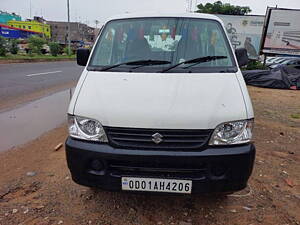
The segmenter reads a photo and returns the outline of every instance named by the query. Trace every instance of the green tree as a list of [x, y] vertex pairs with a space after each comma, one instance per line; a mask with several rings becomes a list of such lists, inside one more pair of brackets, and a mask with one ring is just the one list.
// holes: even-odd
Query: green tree
[[19, 50], [18, 44], [18, 40], [14, 39], [13, 38], [10, 42], [9, 50], [11, 54], [17, 54]]
[[247, 6], [240, 6], [232, 5], [228, 3], [223, 4], [221, 1], [216, 1], [218, 2], [212, 3], [201, 4], [197, 5], [198, 10], [195, 12], [202, 13], [216, 14], [233, 15], [245, 15], [251, 12], [251, 9]]
[[59, 44], [56, 42], [52, 42], [50, 43], [49, 44], [50, 52], [52, 56], [57, 56], [60, 52], [61, 49]]
[[7, 51], [6, 47], [7, 43], [6, 39], [4, 37], [0, 36], [0, 56], [5, 56], [7, 52]]
[[46, 40], [38, 36], [31, 36], [28, 40], [28, 44], [29, 48], [33, 54], [34, 53], [41, 55], [40, 54], [42, 53], [43, 45], [46, 44]]

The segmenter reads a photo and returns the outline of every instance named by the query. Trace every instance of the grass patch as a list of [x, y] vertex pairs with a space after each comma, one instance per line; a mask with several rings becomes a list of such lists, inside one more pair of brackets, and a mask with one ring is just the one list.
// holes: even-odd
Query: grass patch
[[294, 119], [300, 119], [300, 113], [295, 113], [297, 114], [291, 114], [290, 117]]

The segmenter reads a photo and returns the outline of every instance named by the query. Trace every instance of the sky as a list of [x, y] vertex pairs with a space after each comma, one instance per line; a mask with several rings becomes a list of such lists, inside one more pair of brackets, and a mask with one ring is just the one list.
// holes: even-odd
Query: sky
[[[104, 23], [107, 18], [111, 16], [128, 12], [156, 11], [165, 12], [163, 11], [170, 12], [170, 11], [177, 12], [186, 12], [188, 7], [188, 0], [70, 0], [71, 18], [72, 21], [81, 22], [85, 23], [91, 26], [95, 26], [95, 22], [96, 20], [100, 21], [100, 24]], [[30, 10], [31, 12], [31, 17], [36, 16], [43, 16], [46, 20], [67, 21], [67, 0], [0, 0], [0, 10], [4, 11], [15, 12], [21, 15], [23, 19], [30, 18]], [[236, 5], [249, 6], [252, 10], [252, 14], [264, 15], [266, 11], [267, 6], [276, 6], [284, 8], [300, 8], [299, 0], [223, 0], [222, 2]], [[194, 11], [197, 3], [215, 2], [216, 0], [211, 1], [207, 0], [193, 0], [192, 7]]]

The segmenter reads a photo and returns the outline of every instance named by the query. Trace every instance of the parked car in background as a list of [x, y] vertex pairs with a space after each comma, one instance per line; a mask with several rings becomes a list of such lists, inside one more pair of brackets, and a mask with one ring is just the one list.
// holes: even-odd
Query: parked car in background
[[290, 57], [278, 57], [271, 63], [274, 64], [278, 64], [288, 59], [290, 59]]
[[276, 61], [277, 57], [268, 57], [266, 60], [266, 64], [267, 66], [272, 64], [275, 59]]
[[283, 61], [287, 59], [287, 57], [276, 57], [270, 60], [265, 64], [268, 66], [274, 64], [281, 63], [279, 62]]
[[300, 58], [298, 58], [294, 57], [296, 58], [292, 58], [284, 59], [286, 60], [279, 62], [281, 63], [275, 63], [268, 66], [268, 67], [272, 69], [277, 68], [277, 67], [282, 65], [293, 66], [299, 66], [300, 64]]

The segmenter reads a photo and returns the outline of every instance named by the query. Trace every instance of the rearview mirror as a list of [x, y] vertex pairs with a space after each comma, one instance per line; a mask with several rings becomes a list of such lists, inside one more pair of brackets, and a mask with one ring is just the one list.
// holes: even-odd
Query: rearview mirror
[[77, 64], [81, 66], [86, 66], [87, 63], [89, 58], [90, 52], [90, 50], [88, 49], [80, 48], [82, 49], [78, 49], [77, 52]]
[[248, 57], [247, 50], [244, 48], [239, 48], [235, 50], [236, 58], [237, 56], [238, 63], [240, 67], [245, 66], [247, 65], [249, 60]]

